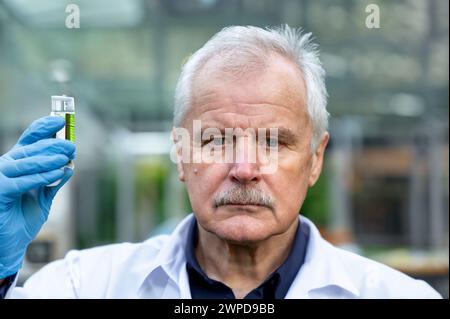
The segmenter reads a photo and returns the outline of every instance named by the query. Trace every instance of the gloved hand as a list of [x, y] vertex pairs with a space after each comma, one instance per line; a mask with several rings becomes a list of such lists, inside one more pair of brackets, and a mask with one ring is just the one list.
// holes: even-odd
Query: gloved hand
[[[73, 173], [71, 169], [63, 167], [75, 156], [75, 144], [69, 141], [53, 138], [51, 137], [65, 125], [63, 117], [49, 116], [35, 120], [22, 135], [15, 146], [7, 153], [0, 157], [0, 279], [4, 278], [17, 273], [21, 266], [28, 244], [35, 238], [48, 216], [52, 201], [58, 190], [66, 183]], [[46, 186], [61, 179], [59, 184], [53, 187]]]

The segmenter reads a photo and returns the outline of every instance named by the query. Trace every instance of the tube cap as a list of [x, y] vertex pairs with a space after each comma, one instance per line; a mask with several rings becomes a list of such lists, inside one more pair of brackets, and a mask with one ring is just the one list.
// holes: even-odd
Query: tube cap
[[52, 112], [75, 112], [75, 109], [74, 98], [63, 95], [64, 96], [51, 96], [52, 106]]

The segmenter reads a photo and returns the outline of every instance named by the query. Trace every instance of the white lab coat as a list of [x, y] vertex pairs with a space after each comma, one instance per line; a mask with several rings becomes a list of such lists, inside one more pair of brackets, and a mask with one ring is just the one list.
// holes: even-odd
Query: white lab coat
[[[188, 228], [194, 215], [190, 214], [180, 223], [171, 235], [161, 235], [136, 244], [127, 243], [110, 245], [78, 251], [70, 251], [63, 260], [56, 261], [47, 265], [27, 280], [23, 287], [11, 287], [7, 293], [7, 298], [191, 298], [183, 246], [186, 242]], [[309, 224], [310, 236], [304, 263], [287, 293], [285, 298], [441, 298], [439, 294], [423, 281], [413, 279], [384, 265], [333, 246], [322, 238], [313, 223], [301, 216], [301, 222]]]

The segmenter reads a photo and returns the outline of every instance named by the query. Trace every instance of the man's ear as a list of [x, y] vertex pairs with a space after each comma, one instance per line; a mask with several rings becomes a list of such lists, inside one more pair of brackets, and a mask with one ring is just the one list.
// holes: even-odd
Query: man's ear
[[323, 165], [323, 162], [325, 150], [329, 140], [329, 133], [325, 132], [319, 144], [314, 152], [312, 160], [311, 173], [309, 177], [308, 184], [309, 187], [311, 187], [315, 184], [319, 177], [321, 173]]
[[177, 166], [178, 176], [179, 180], [183, 182], [185, 181], [185, 177], [182, 159], [183, 158], [182, 149], [182, 141], [179, 141], [176, 132], [176, 128], [172, 128], [172, 140], [175, 145], [176, 151], [176, 156], [177, 162], [176, 160]]

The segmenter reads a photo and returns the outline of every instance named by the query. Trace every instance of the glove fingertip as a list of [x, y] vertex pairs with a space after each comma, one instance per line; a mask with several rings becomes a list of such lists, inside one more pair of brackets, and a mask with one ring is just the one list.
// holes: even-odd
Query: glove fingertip
[[52, 194], [54, 197], [56, 194], [63, 185], [72, 177], [73, 173], [73, 169], [69, 168], [70, 167], [65, 167], [63, 168], [64, 172], [60, 182], [55, 186], [51, 188]]

